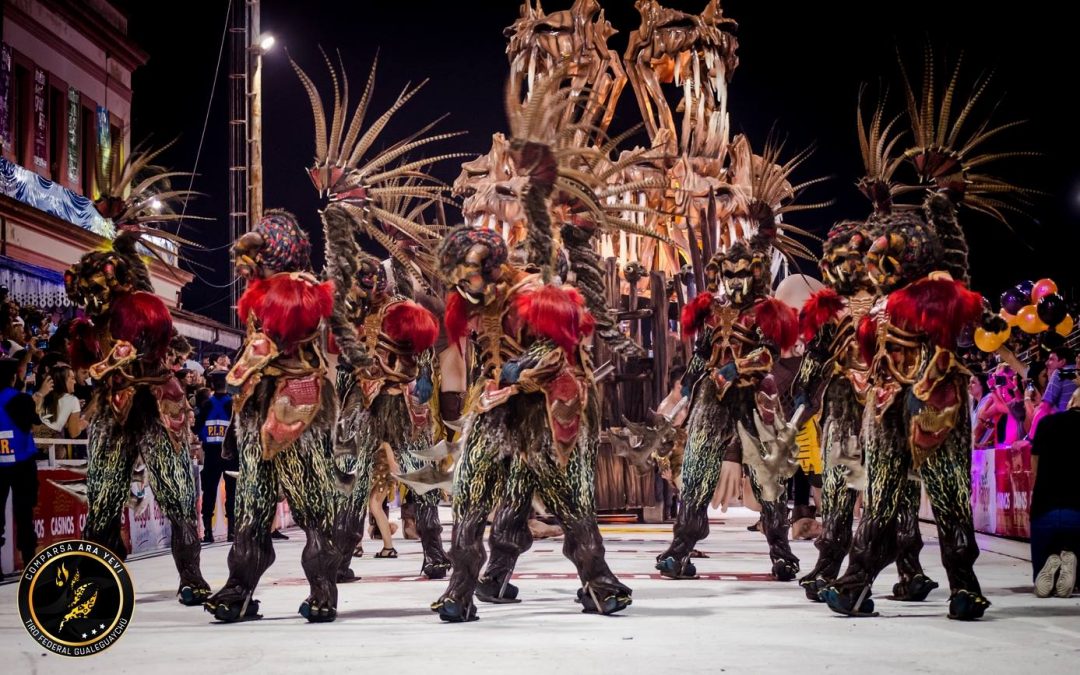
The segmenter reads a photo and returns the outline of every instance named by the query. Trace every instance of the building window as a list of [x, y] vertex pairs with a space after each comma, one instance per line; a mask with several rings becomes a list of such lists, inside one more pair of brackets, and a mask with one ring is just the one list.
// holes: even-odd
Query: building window
[[81, 109], [82, 142], [82, 167], [81, 178], [83, 195], [90, 199], [94, 199], [94, 183], [97, 166], [97, 150], [96, 114], [94, 106], [83, 105]]
[[66, 113], [67, 109], [65, 92], [55, 87], [49, 86], [48, 115], [49, 122], [48, 139], [48, 154], [49, 168], [52, 180], [63, 184], [64, 178], [62, 171], [62, 160], [66, 155]]
[[13, 142], [15, 163], [25, 166], [30, 163], [27, 156], [27, 140], [30, 135], [32, 116], [32, 96], [30, 72], [26, 67], [16, 64], [14, 68], [14, 85], [12, 91], [12, 113], [13, 117], [12, 128], [14, 137]]

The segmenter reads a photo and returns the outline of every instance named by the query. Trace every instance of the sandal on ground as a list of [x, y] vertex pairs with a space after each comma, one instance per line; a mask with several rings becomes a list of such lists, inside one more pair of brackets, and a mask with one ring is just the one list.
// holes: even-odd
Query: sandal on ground
[[364, 553], [362, 543], [358, 543], [354, 549], [352, 556], [359, 558], [363, 557]]
[[379, 558], [397, 558], [398, 556], [396, 549], [391, 547], [392, 548], [384, 548], [378, 553], [372, 557]]

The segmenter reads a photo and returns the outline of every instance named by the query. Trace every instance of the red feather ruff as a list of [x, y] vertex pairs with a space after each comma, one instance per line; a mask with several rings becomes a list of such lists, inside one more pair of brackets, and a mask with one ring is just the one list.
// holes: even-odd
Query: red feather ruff
[[133, 344], [142, 358], [149, 360], [160, 360], [165, 358], [171, 340], [173, 323], [170, 312], [164, 302], [156, 295], [145, 292], [135, 292], [123, 295], [113, 301], [110, 308], [109, 330], [113, 339], [127, 341]]
[[456, 291], [452, 291], [446, 296], [444, 322], [447, 331], [448, 341], [460, 347], [460, 342], [468, 333], [468, 302]]
[[691, 337], [703, 327], [705, 319], [708, 317], [714, 298], [713, 294], [708, 292], [701, 292], [690, 302], [684, 306], [681, 315], [681, 325], [684, 337]]
[[68, 357], [72, 366], [76, 368], [87, 368], [101, 360], [100, 345], [97, 333], [93, 324], [89, 319], [81, 318], [72, 321], [69, 330], [69, 352]]
[[982, 316], [982, 298], [980, 294], [967, 289], [964, 284], [950, 279], [932, 279], [926, 278], [911, 284], [891, 294], [888, 299], [887, 309], [891, 320], [896, 326], [904, 330], [926, 334], [936, 345], [946, 349], [955, 349], [958, 336], [964, 327], [977, 321]]
[[238, 314], [242, 321], [246, 321], [249, 314], [254, 314], [262, 328], [279, 346], [283, 351], [287, 351], [301, 341], [315, 333], [321, 320], [331, 316], [333, 303], [333, 283], [328, 281], [318, 284], [286, 274], [278, 274], [265, 279], [257, 279], [251, 282], [238, 303]]
[[799, 312], [799, 319], [800, 333], [804, 341], [809, 342], [821, 327], [836, 317], [844, 308], [844, 300], [834, 289], [826, 288], [812, 294]]
[[861, 359], [869, 366], [877, 350], [877, 320], [871, 315], [866, 315], [861, 320], [857, 328], [856, 336], [856, 340], [860, 350]]
[[387, 335], [396, 342], [403, 343], [408, 342], [411, 346], [414, 353], [422, 352], [433, 346], [438, 337], [439, 329], [437, 320], [431, 312], [412, 301], [406, 301], [395, 304], [386, 311], [383, 322], [383, 328]]
[[778, 346], [781, 351], [790, 349], [796, 344], [799, 334], [799, 318], [795, 310], [781, 301], [774, 298], [766, 298], [757, 304], [753, 310], [754, 322], [761, 330], [765, 337]]
[[523, 292], [514, 297], [515, 308], [519, 318], [534, 335], [550, 339], [557, 345], [563, 348], [571, 358], [577, 346], [583, 338], [590, 334], [594, 326], [594, 320], [584, 308], [584, 300], [575, 289], [546, 285], [537, 290]]

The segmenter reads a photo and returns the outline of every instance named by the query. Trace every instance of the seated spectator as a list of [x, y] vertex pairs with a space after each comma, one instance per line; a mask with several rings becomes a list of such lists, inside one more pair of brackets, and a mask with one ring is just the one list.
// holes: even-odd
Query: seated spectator
[[[1080, 472], [1080, 455], [1075, 447], [1080, 434], [1080, 409], [1073, 407], [1063, 412], [1045, 417], [1038, 426], [1032, 445], [1031, 469], [1034, 482], [1030, 513], [1032, 566], [1035, 583], [1035, 594], [1039, 597], [1048, 597], [1052, 594], [1062, 597], [1069, 597], [1075, 588], [1077, 565], [1076, 551], [1080, 550], [1080, 492], [1075, 489], [1075, 481]], [[1080, 404], [1080, 397], [1072, 396], [1073, 400]]]
[[[35, 434], [43, 438], [78, 438], [88, 426], [89, 415], [83, 415], [80, 401], [75, 395], [76, 375], [69, 365], [62, 363], [54, 367], [38, 393], [45, 392], [41, 397], [38, 411], [42, 428], [35, 430]], [[70, 446], [57, 446], [56, 457], [62, 459], [71, 458]]]

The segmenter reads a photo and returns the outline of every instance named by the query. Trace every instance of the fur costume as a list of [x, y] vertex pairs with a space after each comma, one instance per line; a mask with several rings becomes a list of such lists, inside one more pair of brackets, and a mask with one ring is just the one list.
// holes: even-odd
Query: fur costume
[[[74, 303], [85, 308], [90, 321], [74, 325], [70, 358], [77, 367], [87, 367], [98, 386], [95, 390], [96, 412], [90, 421], [87, 484], [88, 515], [82, 538], [100, 543], [124, 559], [127, 552], [121, 538], [121, 515], [137, 472], [152, 486], [156, 502], [170, 522], [172, 555], [180, 576], [179, 601], [187, 605], [199, 605], [211, 592], [200, 571], [200, 549], [189, 433], [191, 412], [182, 386], [169, 365], [182, 362], [191, 348], [174, 330], [171, 314], [163, 301], [155, 294], [143, 252], [165, 260], [175, 255], [176, 245], [188, 242], [149, 226], [177, 219], [168, 198], [185, 199], [192, 195], [187, 190], [170, 190], [169, 178], [188, 174], [169, 172], [151, 163], [162, 150], [134, 153], [121, 165], [122, 146], [118, 138], [108, 154], [100, 152], [99, 181], [102, 193], [95, 205], [120, 230], [107, 250], [87, 253], [64, 274], [67, 294]], [[158, 210], [148, 206], [160, 194]]]
[[792, 580], [800, 566], [788, 543], [788, 517], [783, 482], [794, 473], [794, 426], [784, 424], [777, 390], [770, 373], [779, 354], [793, 347], [798, 337], [798, 319], [795, 311], [770, 296], [770, 264], [774, 247], [784, 250], [783, 242], [776, 239], [778, 214], [797, 208], [789, 203], [794, 194], [786, 178], [805, 156], [805, 152], [781, 166], [778, 162], [779, 147], [767, 146], [763, 156], [753, 156], [742, 137], [735, 143], [733, 162], [746, 168], [743, 187], [749, 198], [734, 216], [754, 221], [755, 234], [746, 241], [737, 241], [713, 257], [705, 269], [706, 288], [683, 308], [681, 321], [684, 337], [695, 337], [693, 357], [683, 383], [691, 407], [685, 423], [687, 436], [682, 468], [682, 507], [676, 520], [672, 544], [657, 557], [657, 569], [666, 577], [677, 579], [696, 578], [696, 566], [689, 560], [695, 545], [709, 534], [708, 511], [725, 461], [744, 463], [749, 467], [752, 489], [761, 506], [761, 523], [769, 545], [773, 576], [779, 580]]
[[[904, 74], [908, 114], [916, 146], [905, 153], [929, 192], [921, 208], [871, 218], [868, 228], [874, 233], [865, 257], [867, 270], [882, 296], [857, 330], [873, 379], [863, 420], [861, 441], [866, 453], [867, 488], [866, 508], [852, 543], [847, 570], [822, 595], [832, 610], [848, 615], [872, 615], [871, 587], [876, 576], [895, 556], [895, 531], [905, 514], [902, 504], [909, 471], [918, 471], [933, 509], [950, 588], [949, 617], [960, 620], [979, 619], [991, 603], [982, 595], [973, 567], [979, 552], [975, 539], [970, 498], [971, 439], [967, 383], [970, 374], [956, 355], [959, 332], [983, 319], [981, 296], [968, 290], [967, 245], [957, 219], [957, 205], [965, 205], [1003, 220], [1001, 210], [1010, 207], [1005, 198], [1030, 192], [973, 170], [997, 159], [1018, 157], [1027, 153], [977, 153], [972, 150], [1010, 125], [973, 124], [969, 114], [985, 91], [985, 82], [975, 86], [966, 101], [958, 96], [960, 69], [954, 69], [943, 93], [935, 89], [933, 55], [928, 49], [922, 88], [918, 96]], [[958, 115], [952, 107], [953, 100], [963, 101]]]
[[252, 598], [259, 580], [276, 556], [270, 535], [277, 503], [284, 495], [294, 518], [308, 539], [301, 559], [310, 590], [299, 611], [309, 622], [332, 621], [336, 616], [337, 598], [336, 573], [342, 557], [335, 528], [342, 500], [334, 479], [330, 438], [337, 407], [320, 342], [320, 327], [331, 316], [334, 284], [317, 280], [310, 271], [308, 239], [290, 213], [269, 210], [255, 228], [234, 243], [233, 256], [239, 274], [250, 281], [238, 304], [238, 312], [248, 329], [241, 354], [227, 376], [227, 383], [238, 390], [234, 396], [232, 425], [235, 429], [240, 468], [237, 484], [235, 541], [228, 555], [229, 577], [224, 587], [204, 603], [218, 621], [229, 622], [258, 617], [259, 601]]

